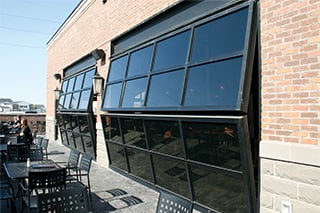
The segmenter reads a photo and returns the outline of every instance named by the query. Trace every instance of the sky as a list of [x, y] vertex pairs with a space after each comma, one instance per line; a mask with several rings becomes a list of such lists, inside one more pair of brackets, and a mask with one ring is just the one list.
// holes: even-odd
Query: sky
[[82, 0], [0, 0], [0, 98], [9, 98], [15, 101], [24, 101], [33, 104], [46, 104], [46, 69], [47, 65], [46, 50], [46, 44], [75, 8]]

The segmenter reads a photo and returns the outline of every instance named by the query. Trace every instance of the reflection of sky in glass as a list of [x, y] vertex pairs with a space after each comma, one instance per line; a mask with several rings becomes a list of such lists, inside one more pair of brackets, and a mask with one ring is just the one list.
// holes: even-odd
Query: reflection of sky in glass
[[153, 67], [153, 71], [156, 71], [174, 67], [184, 65], [186, 61], [187, 52], [190, 33], [190, 29], [188, 31], [178, 34], [172, 37], [170, 37], [158, 43], [156, 48], [155, 59]]
[[69, 92], [73, 91], [74, 84], [75, 80], [75, 78], [71, 78], [69, 81], [67, 92]]
[[78, 75], [76, 78], [76, 81], [74, 90], [80, 90], [82, 87], [82, 85], [84, 74], [80, 74], [82, 75]]
[[91, 88], [92, 86], [93, 79], [92, 81], [93, 76], [95, 73], [95, 69], [93, 69], [89, 71], [85, 74], [85, 77], [83, 85], [82, 89], [83, 88]]
[[82, 109], [87, 109], [88, 107], [88, 105], [89, 103], [91, 90], [84, 90], [86, 91], [82, 91], [81, 94], [80, 102], [79, 103], [79, 107], [77, 108]]
[[72, 94], [67, 94], [65, 98], [64, 107], [65, 109], [69, 109], [69, 108], [71, 97]]
[[142, 74], [147, 74], [149, 70], [151, 61], [153, 46], [150, 46], [146, 47], [137, 51], [133, 52], [130, 57], [130, 61], [129, 64], [127, 77], [129, 77]]
[[140, 78], [142, 79], [130, 80], [132, 81], [127, 81], [126, 86], [125, 92], [123, 100], [122, 107], [142, 107], [144, 103], [145, 98], [145, 94], [146, 88], [147, 78]]
[[121, 94], [122, 83], [119, 83], [117, 84], [108, 85], [106, 88], [106, 89], [103, 106], [103, 108], [114, 108], [119, 106], [119, 101]]
[[119, 58], [111, 62], [111, 67], [109, 73], [108, 82], [116, 80], [122, 80], [124, 77], [125, 72], [127, 63], [128, 57], [127, 55], [124, 56]]
[[183, 70], [178, 70], [180, 71], [176, 71], [158, 75], [152, 76], [147, 102], [147, 106], [149, 107], [153, 107], [158, 106], [156, 107], [169, 106], [178, 106], [180, 105], [181, 89], [182, 89], [184, 73]]
[[224, 61], [207, 64], [200, 66], [194, 67], [190, 69], [187, 85], [186, 95], [184, 105], [187, 106], [230, 106], [235, 107], [237, 103], [237, 99], [239, 94], [239, 88], [241, 69], [242, 61], [242, 57], [240, 57]]
[[66, 91], [66, 89], [68, 84], [68, 80], [64, 80], [66, 81], [63, 81], [61, 88], [62, 91], [60, 92], [65, 93]]
[[73, 93], [70, 105], [70, 109], [77, 109], [79, 99], [80, 93], [81, 92], [77, 92]]

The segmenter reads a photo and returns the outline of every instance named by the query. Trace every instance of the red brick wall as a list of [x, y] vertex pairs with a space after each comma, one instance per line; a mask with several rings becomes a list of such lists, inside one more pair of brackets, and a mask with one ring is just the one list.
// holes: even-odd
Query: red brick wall
[[262, 140], [269, 141], [277, 141], [310, 144], [320, 144], [320, 51], [320, 0], [260, 0], [261, 42], [262, 84]]

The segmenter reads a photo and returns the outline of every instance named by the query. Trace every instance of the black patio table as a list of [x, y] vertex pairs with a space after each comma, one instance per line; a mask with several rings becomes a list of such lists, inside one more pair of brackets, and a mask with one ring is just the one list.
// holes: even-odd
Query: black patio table
[[28, 178], [28, 175], [29, 171], [50, 171], [57, 168], [60, 168], [60, 166], [53, 161], [51, 160], [46, 160], [42, 161], [32, 161], [30, 167], [27, 167], [27, 162], [21, 162], [7, 163], [3, 163], [3, 167], [5, 170], [9, 178], [14, 179], [23, 179]]

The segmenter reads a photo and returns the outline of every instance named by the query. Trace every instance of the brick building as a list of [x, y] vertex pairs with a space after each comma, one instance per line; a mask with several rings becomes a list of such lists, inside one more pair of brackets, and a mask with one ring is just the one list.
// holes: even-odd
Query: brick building
[[[47, 91], [53, 91], [57, 86], [61, 91], [59, 100], [55, 101], [54, 93], [47, 92], [46, 135], [53, 140], [58, 134], [58, 141], [91, 156], [100, 164], [155, 188], [171, 191], [192, 201], [196, 210], [203, 211], [207, 209], [224, 212], [301, 212], [320, 212], [320, 143], [319, 139], [320, 79], [320, 2], [315, 0], [262, 0], [258, 1], [248, 0], [198, 1], [164, 0], [151, 1], [139, 0], [119, 0], [115, 1], [83, 0], [48, 42]], [[98, 73], [105, 79], [103, 94], [92, 94], [92, 77]]]

